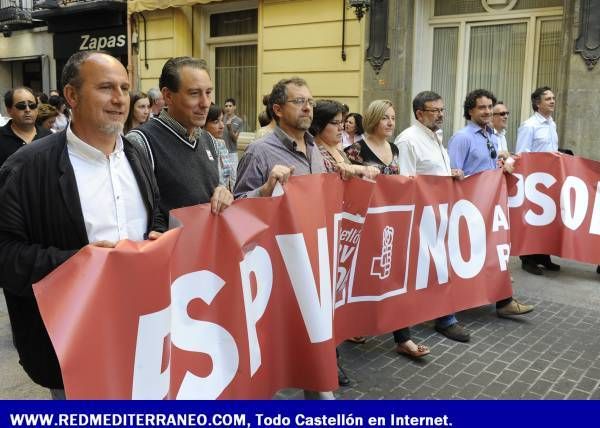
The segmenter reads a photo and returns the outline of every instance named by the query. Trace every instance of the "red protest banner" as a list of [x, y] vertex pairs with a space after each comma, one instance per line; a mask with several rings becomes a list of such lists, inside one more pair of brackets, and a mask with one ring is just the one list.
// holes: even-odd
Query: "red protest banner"
[[514, 174], [518, 179], [518, 183], [509, 190], [509, 202], [511, 225], [511, 254], [517, 255], [543, 253], [551, 254], [584, 262], [600, 264], [600, 185], [600, 163], [588, 159], [556, 153], [526, 153], [517, 160]]
[[34, 287], [40, 309], [60, 361], [68, 398], [266, 398], [285, 386], [324, 391], [337, 388], [334, 345], [350, 336], [382, 333], [467, 308], [493, 302], [512, 294], [508, 274], [509, 234], [506, 185], [501, 171], [491, 171], [461, 182], [439, 177], [379, 177], [376, 184], [361, 180], [341, 181], [335, 174], [293, 177], [282, 197], [249, 199], [237, 202], [220, 216], [213, 216], [206, 205], [177, 210], [172, 213], [183, 225], [153, 242], [122, 242], [114, 249], [87, 247]]

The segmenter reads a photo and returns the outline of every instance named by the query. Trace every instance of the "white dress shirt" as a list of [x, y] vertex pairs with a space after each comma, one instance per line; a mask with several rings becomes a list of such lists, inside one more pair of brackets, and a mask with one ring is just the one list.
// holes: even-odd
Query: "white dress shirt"
[[68, 123], [68, 119], [66, 117], [63, 113], [59, 113], [56, 119], [52, 128], [53, 133], [54, 132], [59, 132], [63, 130], [67, 127]]
[[498, 150], [500, 151], [504, 151], [509, 152], [506, 137], [506, 130], [496, 131], [498, 130], [494, 129], [494, 134], [496, 135], [498, 144]]
[[536, 112], [522, 124], [518, 130], [516, 153], [527, 152], [554, 152], [558, 151], [558, 137], [555, 123], [551, 117], [547, 118]]
[[400, 174], [406, 176], [426, 175], [447, 176], [451, 175], [450, 161], [447, 150], [442, 143], [442, 131], [433, 132], [418, 121], [415, 124], [405, 130], [396, 138], [395, 143], [399, 150], [399, 164]]
[[69, 124], [67, 131], [67, 143], [68, 153], [74, 172], [87, 234], [90, 243], [102, 240], [116, 242], [123, 239], [127, 239], [139, 241], [144, 239], [144, 235], [147, 231], [148, 215], [139, 187], [128, 160], [123, 150], [123, 142], [120, 135], [117, 139], [115, 149], [110, 155], [106, 155], [97, 149], [84, 142], [73, 133]]

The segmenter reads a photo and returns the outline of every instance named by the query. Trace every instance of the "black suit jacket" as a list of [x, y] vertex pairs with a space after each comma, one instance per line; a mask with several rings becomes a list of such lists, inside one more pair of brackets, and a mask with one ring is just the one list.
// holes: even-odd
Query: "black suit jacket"
[[[22, 148], [9, 158], [0, 169], [0, 284], [4, 289], [15, 342], [22, 365], [33, 381], [48, 388], [62, 388], [62, 379], [57, 359], [40, 315], [31, 285], [41, 279], [87, 244], [88, 240], [74, 173], [67, 151], [66, 131], [40, 139]], [[148, 230], [166, 231], [166, 220], [159, 208], [158, 189], [150, 165], [139, 149], [124, 139], [124, 150], [135, 176], [148, 212]]]

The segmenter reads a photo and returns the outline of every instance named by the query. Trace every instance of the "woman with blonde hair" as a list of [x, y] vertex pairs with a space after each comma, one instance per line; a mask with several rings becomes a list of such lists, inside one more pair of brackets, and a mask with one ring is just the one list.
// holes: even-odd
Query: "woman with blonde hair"
[[[399, 175], [399, 150], [394, 144], [387, 141], [393, 137], [395, 126], [395, 112], [392, 102], [388, 100], [375, 100], [368, 107], [363, 119], [363, 126], [365, 133], [365, 138], [354, 143], [346, 149], [347, 157], [355, 164], [372, 166], [378, 168], [381, 174], [390, 175]], [[396, 352], [400, 354], [415, 358], [420, 358], [430, 353], [429, 347], [411, 341], [410, 328], [406, 327], [393, 332], [394, 338], [397, 345]]]

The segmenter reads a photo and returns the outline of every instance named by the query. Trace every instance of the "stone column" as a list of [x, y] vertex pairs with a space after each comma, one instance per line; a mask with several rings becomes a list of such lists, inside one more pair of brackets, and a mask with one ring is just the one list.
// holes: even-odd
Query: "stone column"
[[[411, 89], [413, 50], [414, 5], [412, 1], [405, 0], [399, 1], [393, 0], [388, 2], [388, 44], [390, 52], [390, 59], [384, 62], [382, 67], [377, 75], [369, 61], [365, 61], [364, 68], [363, 95], [363, 114], [370, 102], [377, 99], [388, 99], [393, 102], [396, 113], [396, 134], [409, 126], [412, 114], [411, 101]], [[370, 35], [369, 27], [370, 23], [368, 20], [365, 35], [365, 48], [372, 43], [369, 39]], [[366, 19], [371, 20], [370, 11]]]
[[[600, 115], [600, 62], [590, 69], [580, 54], [575, 52], [575, 45], [581, 31], [582, 3], [589, 0], [564, 0], [564, 15], [563, 26], [564, 30], [563, 55], [563, 61], [566, 69], [564, 74], [565, 78], [564, 88], [557, 101], [563, 103], [563, 110], [558, 128], [560, 144], [562, 148], [571, 149], [577, 155], [600, 161], [600, 136], [598, 122]], [[590, 8], [600, 8], [600, 1], [589, 1]], [[600, 14], [600, 10], [595, 13]]]

